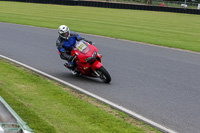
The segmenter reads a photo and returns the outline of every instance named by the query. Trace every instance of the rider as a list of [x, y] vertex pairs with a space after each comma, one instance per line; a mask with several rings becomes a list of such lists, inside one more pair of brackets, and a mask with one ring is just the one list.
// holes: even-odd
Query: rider
[[76, 32], [72, 31], [70, 31], [68, 27], [66, 25], [63, 25], [59, 26], [58, 30], [59, 36], [57, 40], [56, 39], [56, 44], [59, 54], [62, 59], [67, 60], [67, 63], [64, 64], [64, 66], [71, 69], [72, 71], [74, 67], [74, 63], [72, 62], [73, 56], [71, 56], [71, 51], [73, 48], [73, 47], [76, 43], [76, 41], [84, 40], [90, 44], [92, 44], [92, 42], [84, 39], [85, 38], [81, 38]]

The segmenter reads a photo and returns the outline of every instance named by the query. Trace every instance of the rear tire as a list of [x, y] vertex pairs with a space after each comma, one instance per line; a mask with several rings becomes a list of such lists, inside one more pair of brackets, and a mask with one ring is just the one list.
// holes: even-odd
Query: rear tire
[[110, 83], [111, 79], [110, 75], [107, 71], [102, 65], [98, 70], [99, 76], [100, 74], [100, 79], [105, 83]]

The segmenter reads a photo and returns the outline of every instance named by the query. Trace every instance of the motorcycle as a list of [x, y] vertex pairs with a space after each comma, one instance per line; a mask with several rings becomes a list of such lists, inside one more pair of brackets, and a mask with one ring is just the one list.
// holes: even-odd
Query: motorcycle
[[95, 77], [100, 78], [103, 82], [108, 83], [111, 81], [111, 77], [107, 70], [102, 66], [101, 61], [102, 55], [98, 54], [97, 52], [97, 48], [94, 46], [83, 40], [82, 40], [78, 42], [74, 45], [74, 47], [71, 51], [71, 56], [73, 56], [72, 62], [75, 62], [75, 70], [74, 70], [77, 74], [91, 77]]

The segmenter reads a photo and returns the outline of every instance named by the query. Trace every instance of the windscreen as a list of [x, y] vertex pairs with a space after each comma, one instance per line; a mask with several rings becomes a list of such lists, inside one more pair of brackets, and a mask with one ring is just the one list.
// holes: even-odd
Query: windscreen
[[89, 48], [85, 41], [81, 40], [83, 41], [79, 41], [76, 45], [75, 47], [82, 53], [86, 54], [90, 49]]

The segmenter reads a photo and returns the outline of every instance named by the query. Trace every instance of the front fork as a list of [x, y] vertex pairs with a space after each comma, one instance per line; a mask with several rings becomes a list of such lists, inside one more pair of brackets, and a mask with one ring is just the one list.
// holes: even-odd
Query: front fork
[[94, 72], [99, 78], [100, 76], [100, 75], [95, 69]]
[[99, 60], [94, 61], [96, 62], [92, 62], [94, 63], [90, 65], [90, 67], [92, 70], [97, 76], [98, 77], [100, 77], [100, 75], [96, 70], [100, 68], [102, 65], [100, 61], [99, 63]]

